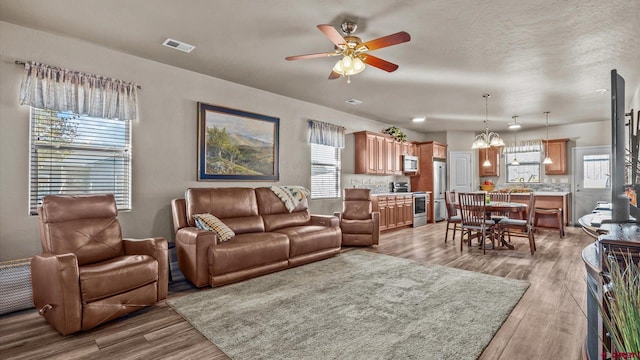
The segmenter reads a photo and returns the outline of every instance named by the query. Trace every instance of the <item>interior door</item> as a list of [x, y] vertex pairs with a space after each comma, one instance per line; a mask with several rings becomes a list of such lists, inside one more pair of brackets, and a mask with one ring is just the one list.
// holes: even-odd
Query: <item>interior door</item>
[[572, 218], [575, 224], [578, 219], [586, 214], [591, 213], [598, 201], [611, 201], [611, 186], [610, 182], [611, 164], [611, 146], [599, 146], [597, 147], [577, 147], [573, 149], [572, 159], [574, 179], [573, 180], [573, 214]]
[[472, 153], [467, 151], [451, 151], [449, 153], [450, 183], [450, 190], [458, 192], [471, 192], [473, 188], [472, 169]]

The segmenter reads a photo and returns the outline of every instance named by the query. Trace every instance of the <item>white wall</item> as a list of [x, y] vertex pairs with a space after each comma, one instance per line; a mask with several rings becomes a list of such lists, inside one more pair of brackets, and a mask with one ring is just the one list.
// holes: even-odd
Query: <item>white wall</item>
[[[112, 77], [141, 84], [142, 89], [139, 93], [139, 120], [133, 124], [133, 169], [133, 210], [118, 214], [125, 237], [163, 236], [172, 240], [170, 199], [183, 196], [186, 187], [243, 186], [256, 187], [277, 184], [293, 184], [310, 187], [310, 153], [306, 139], [308, 118], [346, 126], [348, 132], [367, 130], [379, 132], [387, 125], [324, 107], [274, 94], [122, 53], [82, 41], [25, 28], [0, 21], [0, 260], [31, 256], [40, 252], [40, 244], [37, 217], [29, 215], [28, 205], [29, 153], [29, 108], [18, 104], [18, 97], [23, 67], [14, 64], [15, 60], [34, 61]], [[280, 182], [197, 182], [197, 112], [196, 105], [197, 101], [263, 114], [280, 118]], [[311, 212], [328, 214], [341, 209], [341, 200], [327, 201], [311, 201]], [[407, 131], [410, 140], [424, 140], [423, 134]], [[353, 157], [344, 156], [345, 168], [353, 168]]]

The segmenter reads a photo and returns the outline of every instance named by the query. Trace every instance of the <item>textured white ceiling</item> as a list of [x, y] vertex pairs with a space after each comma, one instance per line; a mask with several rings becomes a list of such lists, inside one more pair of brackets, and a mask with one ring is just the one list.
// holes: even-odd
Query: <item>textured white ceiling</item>
[[[328, 1], [322, 0], [82, 0], [0, 0], [0, 20], [82, 39], [124, 52], [242, 84], [419, 131], [482, 130], [485, 111], [483, 93], [490, 93], [489, 116], [491, 129], [504, 130], [515, 114], [525, 128], [544, 126], [544, 111], [550, 111], [550, 125], [605, 120], [610, 118], [610, 94], [600, 95], [595, 90], [610, 87], [610, 71], [615, 68], [627, 81], [627, 103], [640, 83], [640, 0], [494, 0], [490, 1], [442, 0], [367, 1], [363, 0]], [[315, 27], [319, 24], [330, 23], [337, 27], [346, 16], [359, 20], [357, 35], [365, 41], [400, 31], [407, 31], [412, 37], [410, 42], [374, 51], [374, 55], [400, 65], [396, 72], [389, 73], [370, 67], [347, 83], [344, 79], [326, 80], [336, 58], [322, 58], [287, 62], [285, 56], [331, 51], [334, 45]], [[160, 45], [168, 36], [197, 46], [190, 55]], [[352, 105], [343, 102], [351, 98], [362, 100], [364, 104]], [[411, 123], [411, 117], [426, 116], [424, 123]]]

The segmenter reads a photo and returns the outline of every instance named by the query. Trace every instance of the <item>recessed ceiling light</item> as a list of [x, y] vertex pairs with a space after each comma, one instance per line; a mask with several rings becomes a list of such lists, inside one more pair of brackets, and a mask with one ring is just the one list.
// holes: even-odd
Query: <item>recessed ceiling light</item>
[[351, 99], [349, 99], [344, 102], [354, 105], [357, 105], [362, 103], [363, 102], [357, 99], [353, 98]]
[[162, 44], [162, 45], [178, 50], [188, 53], [190, 53], [194, 48], [195, 50], [195, 46], [176, 40], [169, 38], [167, 38]]
[[600, 94], [605, 94], [608, 90], [604, 88], [600, 88], [602, 89], [597, 89], [596, 92]]
[[422, 122], [426, 120], [426, 118], [424, 117], [415, 117], [411, 120], [414, 122]]

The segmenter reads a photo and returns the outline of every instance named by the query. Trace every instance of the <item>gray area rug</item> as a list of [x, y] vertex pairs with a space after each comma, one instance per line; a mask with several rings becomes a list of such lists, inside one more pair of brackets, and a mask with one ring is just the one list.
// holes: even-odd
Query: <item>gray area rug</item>
[[219, 288], [204, 290], [167, 301], [171, 306], [206, 337], [233, 359], [477, 359], [529, 286], [527, 282], [439, 266], [423, 266], [409, 260], [357, 250], [344, 253], [333, 258]]

